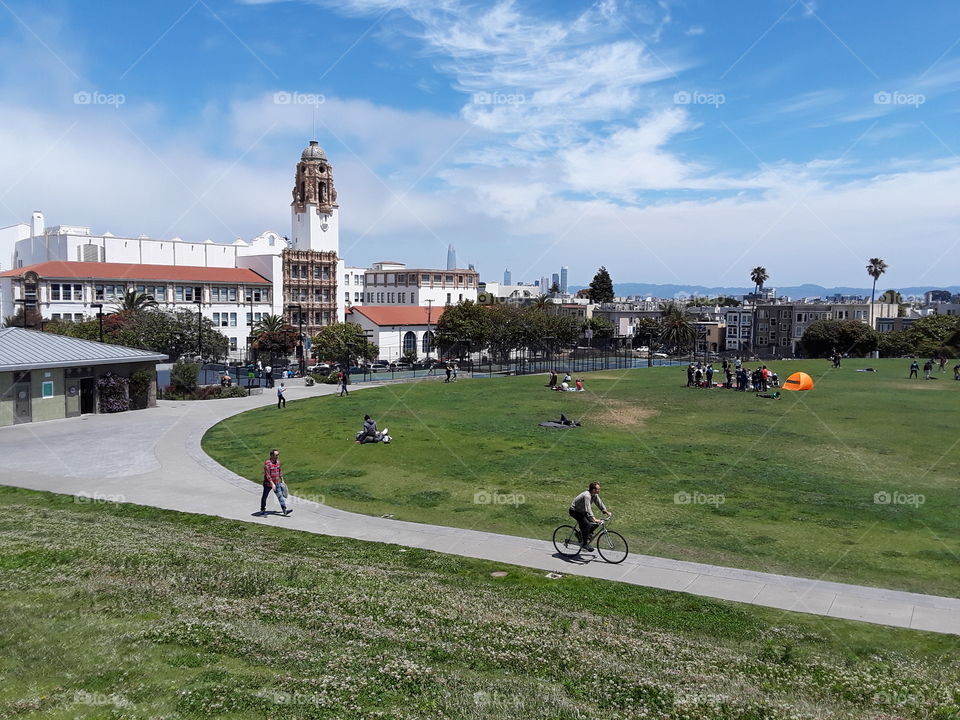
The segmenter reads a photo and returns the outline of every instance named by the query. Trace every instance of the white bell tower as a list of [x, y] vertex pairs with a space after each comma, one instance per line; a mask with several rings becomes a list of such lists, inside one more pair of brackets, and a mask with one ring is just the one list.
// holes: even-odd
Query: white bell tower
[[296, 250], [313, 250], [339, 253], [339, 208], [330, 165], [322, 148], [313, 139], [303, 151], [297, 167], [291, 207], [292, 226], [291, 247]]

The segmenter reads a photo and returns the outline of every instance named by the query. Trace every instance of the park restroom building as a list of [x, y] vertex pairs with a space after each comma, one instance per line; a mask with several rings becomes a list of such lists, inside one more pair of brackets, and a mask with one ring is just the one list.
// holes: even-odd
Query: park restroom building
[[80, 416], [86, 414], [152, 407], [156, 406], [156, 364], [168, 358], [163, 354], [19, 328], [0, 329], [0, 426]]

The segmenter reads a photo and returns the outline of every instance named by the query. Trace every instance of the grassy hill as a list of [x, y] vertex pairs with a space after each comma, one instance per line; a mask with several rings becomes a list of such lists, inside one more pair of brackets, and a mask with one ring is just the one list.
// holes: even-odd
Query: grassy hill
[[[683, 368], [648, 368], [583, 374], [588, 393], [563, 393], [546, 391], [542, 375], [394, 385], [351, 394], [349, 398], [324, 397], [291, 403], [282, 413], [271, 406], [228, 419], [208, 432], [203, 446], [218, 462], [257, 482], [269, 447], [281, 447], [291, 490], [301, 496], [358, 512], [546, 539], [565, 516], [570, 500], [592, 480], [602, 481], [605, 501], [616, 512], [615, 527], [628, 537], [635, 552], [811, 577], [960, 597], [960, 447], [956, 421], [960, 386], [947, 371], [933, 381], [907, 380], [909, 360], [849, 361], [835, 371], [823, 360], [771, 363], [783, 379], [794, 370], [808, 370], [816, 380], [815, 390], [768, 400], [733, 391], [688, 389]], [[352, 444], [364, 413], [370, 414], [397, 439], [390, 446]], [[584, 422], [575, 430], [547, 430], [536, 425], [561, 413]], [[855, 372], [870, 363], [879, 373]]]
[[548, 579], [535, 571], [436, 554], [133, 506], [77, 503], [73, 498], [0, 487], [0, 718], [59, 720], [82, 718], [464, 718], [569, 720], [588, 717], [750, 720], [789, 718], [958, 718], [960, 711], [960, 671], [955, 650], [957, 638], [798, 615], [581, 578]]

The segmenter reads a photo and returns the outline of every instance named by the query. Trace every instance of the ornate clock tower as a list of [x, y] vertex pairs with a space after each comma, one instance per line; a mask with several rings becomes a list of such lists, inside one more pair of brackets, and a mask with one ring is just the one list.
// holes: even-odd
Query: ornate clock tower
[[[284, 316], [295, 328], [302, 328], [304, 336], [312, 337], [323, 327], [339, 321], [337, 280], [343, 263], [339, 258], [339, 208], [330, 165], [323, 150], [316, 141], [310, 141], [297, 165], [291, 206], [292, 230], [289, 248], [282, 250]], [[297, 353], [306, 359], [304, 348], [299, 348]]]
[[293, 190], [292, 213], [292, 248], [299, 250], [314, 250], [339, 253], [339, 208], [331, 167], [323, 150], [316, 141], [310, 141], [309, 145], [303, 150], [300, 161], [297, 165], [295, 183]]

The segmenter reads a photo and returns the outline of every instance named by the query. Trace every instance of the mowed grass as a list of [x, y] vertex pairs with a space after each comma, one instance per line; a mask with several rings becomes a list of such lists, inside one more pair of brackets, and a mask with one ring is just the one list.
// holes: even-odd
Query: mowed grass
[[[733, 391], [688, 389], [683, 368], [655, 368], [583, 374], [588, 393], [562, 393], [545, 390], [543, 376], [397, 384], [352, 393], [349, 398], [324, 397], [289, 403], [284, 412], [268, 406], [227, 420], [208, 431], [202, 445], [218, 462], [257, 482], [269, 448], [279, 447], [292, 493], [352, 511], [547, 539], [566, 514], [571, 498], [593, 480], [602, 482], [604, 499], [615, 513], [615, 527], [628, 537], [635, 552], [752, 569], [960, 597], [960, 386], [947, 371], [933, 381], [907, 380], [908, 360], [848, 361], [836, 371], [824, 360], [771, 363], [783, 379], [798, 369], [812, 374], [816, 389], [771, 400]], [[390, 446], [353, 444], [364, 413], [369, 413], [396, 438]], [[561, 412], [584, 423], [575, 430], [547, 430], [536, 423], [558, 417]], [[869, 364], [879, 373], [855, 372]]]
[[960, 672], [956, 638], [788, 613], [583, 578], [548, 579], [536, 571], [433, 553], [134, 506], [78, 502], [72, 497], [0, 487], [0, 663], [0, 717], [26, 720], [248, 718], [542, 719], [569, 720], [597, 717], [685, 720], [757, 720], [879, 718], [954, 720], [960, 716]]

